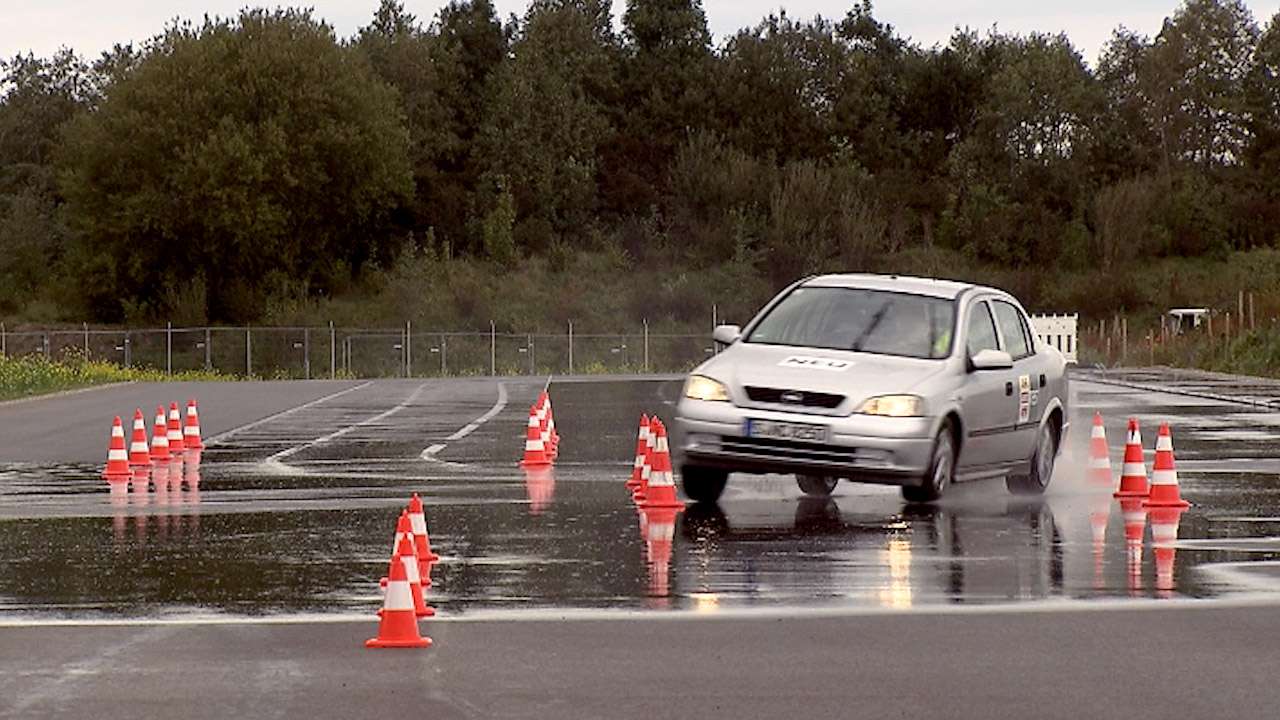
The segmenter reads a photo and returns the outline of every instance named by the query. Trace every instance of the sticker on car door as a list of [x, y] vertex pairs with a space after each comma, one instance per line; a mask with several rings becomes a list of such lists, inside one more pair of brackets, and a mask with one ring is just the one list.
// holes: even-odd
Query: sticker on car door
[[1031, 384], [1029, 375], [1020, 375], [1018, 381], [1018, 423], [1024, 423], [1029, 422], [1031, 406]]

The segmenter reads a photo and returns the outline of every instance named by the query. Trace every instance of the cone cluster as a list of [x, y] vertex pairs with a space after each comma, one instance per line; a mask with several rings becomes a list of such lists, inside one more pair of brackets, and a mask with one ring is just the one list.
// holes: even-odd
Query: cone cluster
[[553, 465], [558, 455], [559, 436], [555, 429], [554, 416], [550, 396], [545, 390], [531, 407], [526, 429], [524, 454], [520, 464], [523, 468], [541, 468]]
[[426, 524], [425, 511], [420, 498], [415, 492], [397, 520], [388, 572], [381, 582], [384, 591], [382, 608], [378, 612], [380, 620], [377, 636], [365, 642], [367, 648], [422, 648], [432, 644], [432, 639], [421, 634], [417, 619], [434, 616], [435, 610], [426, 604], [424, 590], [431, 586], [430, 573], [439, 556], [431, 550]]
[[192, 399], [187, 403], [185, 421], [179, 415], [177, 403], [172, 403], [167, 414], [162, 406], [157, 408], [154, 425], [154, 434], [149, 445], [146, 422], [140, 407], [135, 409], [129, 442], [126, 447], [123, 424], [119, 415], [114, 418], [110, 438], [107, 463], [103, 473], [105, 478], [113, 482], [136, 480], [135, 473], [178, 460], [178, 475], [181, 476], [181, 466], [184, 454], [188, 463], [199, 464], [199, 452], [204, 446], [201, 439], [196, 400]]
[[637, 509], [641, 536], [645, 544], [645, 559], [649, 572], [649, 594], [656, 598], [667, 598], [670, 593], [669, 571], [676, 524], [678, 515], [686, 506], [676, 495], [667, 429], [659, 417], [642, 415], [640, 419], [632, 468], [625, 485], [630, 490]]
[[[1191, 505], [1181, 497], [1169, 423], [1162, 423], [1158, 432], [1150, 477], [1147, 473], [1139, 424], [1137, 418], [1129, 418], [1120, 486], [1114, 495], [1120, 502], [1123, 519], [1130, 589], [1135, 592], [1141, 588], [1144, 536], [1149, 519], [1156, 562], [1156, 588], [1163, 593], [1172, 592], [1175, 551], [1180, 516]], [[1096, 486], [1111, 487], [1109, 457], [1100, 414], [1096, 414], [1090, 440], [1089, 479]], [[1102, 524], [1101, 532], [1105, 533], [1105, 514], [1095, 511]], [[1095, 527], [1095, 547], [1098, 542], [1099, 529]]]

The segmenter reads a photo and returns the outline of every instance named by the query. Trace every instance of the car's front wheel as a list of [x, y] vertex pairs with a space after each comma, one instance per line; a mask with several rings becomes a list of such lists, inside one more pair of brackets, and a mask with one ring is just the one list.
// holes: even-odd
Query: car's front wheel
[[1055, 464], [1059, 439], [1056, 419], [1051, 419], [1041, 427], [1033, 454], [1029, 462], [1030, 472], [1025, 475], [1011, 475], [1006, 478], [1006, 487], [1011, 493], [1019, 495], [1038, 495], [1044, 493], [1051, 479]]
[[925, 503], [937, 500], [954, 480], [956, 453], [955, 440], [949, 421], [941, 428], [935, 441], [930, 467], [920, 486], [902, 486], [901, 491], [904, 500], [913, 503]]
[[830, 476], [826, 476], [805, 474], [796, 474], [796, 480], [799, 487], [806, 495], [814, 497], [825, 497], [831, 495], [838, 482], [838, 478]]
[[714, 503], [723, 492], [728, 478], [728, 471], [714, 468], [686, 465], [681, 468], [681, 481], [684, 492], [690, 499], [696, 502]]

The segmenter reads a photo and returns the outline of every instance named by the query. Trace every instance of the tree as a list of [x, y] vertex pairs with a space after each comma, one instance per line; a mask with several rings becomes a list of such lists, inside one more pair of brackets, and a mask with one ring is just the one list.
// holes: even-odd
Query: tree
[[493, 76], [478, 150], [485, 173], [481, 192], [495, 199], [502, 184], [515, 198], [518, 218], [516, 240], [524, 249], [545, 250], [556, 237], [583, 239], [596, 210], [598, 155], [601, 147], [614, 133], [607, 108], [616, 91], [617, 45], [608, 21], [608, 4], [599, 0], [538, 0], [531, 5], [509, 59]]
[[1114, 182], [1155, 170], [1159, 165], [1162, 154], [1159, 135], [1155, 129], [1152, 103], [1146, 94], [1147, 57], [1151, 47], [1150, 39], [1120, 26], [1115, 30], [1103, 49], [1095, 75], [1102, 90], [1105, 102], [1093, 130], [1094, 139], [1091, 168], [1101, 182]]
[[257, 318], [270, 294], [329, 293], [370, 261], [387, 260], [395, 249], [383, 240], [386, 214], [411, 191], [408, 138], [393, 90], [379, 81], [358, 54], [338, 44], [330, 27], [313, 19], [308, 11], [247, 9], [234, 19], [206, 19], [202, 25], [176, 24], [149, 44], [138, 64], [112, 86], [96, 111], [78, 117], [68, 126], [60, 159], [60, 180], [79, 239], [78, 260], [90, 308], [99, 320], [120, 320], [127, 305], [156, 315], [171, 310], [158, 298], [177, 295], [193, 278], [205, 281], [209, 319], [241, 321]]

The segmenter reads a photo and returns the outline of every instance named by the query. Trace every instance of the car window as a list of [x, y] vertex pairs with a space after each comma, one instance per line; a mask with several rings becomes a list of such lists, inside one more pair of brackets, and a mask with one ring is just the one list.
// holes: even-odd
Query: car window
[[1031, 352], [1019, 311], [1012, 305], [1003, 301], [993, 301], [996, 316], [1007, 351], [1014, 360], [1028, 356]]
[[979, 351], [987, 349], [995, 350], [999, 349], [994, 321], [988, 306], [986, 302], [977, 302], [972, 307], [968, 325], [967, 340], [967, 348], [970, 356], [976, 355]]
[[750, 333], [744, 342], [792, 346], [846, 350], [929, 359], [945, 358], [950, 354], [955, 316], [953, 300], [898, 292], [852, 288], [820, 287], [803, 287], [795, 290], [770, 310]]

